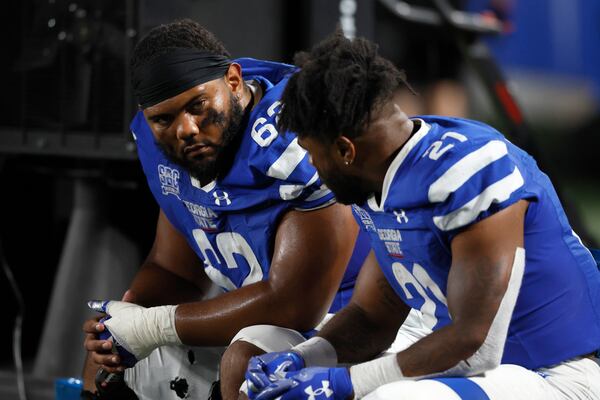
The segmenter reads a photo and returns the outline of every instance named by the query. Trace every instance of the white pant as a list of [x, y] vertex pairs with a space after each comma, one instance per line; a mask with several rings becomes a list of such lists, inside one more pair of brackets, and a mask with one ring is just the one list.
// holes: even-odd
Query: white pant
[[208, 398], [210, 386], [218, 378], [218, 366], [225, 347], [198, 347], [176, 346], [163, 346], [155, 350], [146, 358], [138, 362], [134, 367], [125, 370], [125, 380], [127, 384], [136, 394], [140, 400], [179, 400], [183, 398], [198, 399], [204, 399]]
[[[140, 400], [153, 400], [157, 399], [178, 400], [185, 396], [196, 399], [204, 399], [208, 397], [211, 384], [218, 378], [218, 366], [225, 347], [164, 346], [155, 350], [145, 359], [140, 361], [132, 368], [125, 370], [125, 380], [127, 384], [136, 394]], [[306, 340], [299, 332], [289, 329], [264, 325], [243, 328], [232, 341], [244, 340], [253, 344], [267, 352], [281, 351], [286, 350]], [[422, 325], [420, 313], [416, 310], [408, 315], [407, 320], [399, 332], [395, 342], [390, 350], [399, 351], [405, 348], [431, 332]], [[333, 314], [328, 314], [318, 328], [331, 318]]]
[[[547, 400], [575, 400], [579, 399], [600, 400], [600, 365], [588, 358], [581, 358], [562, 363], [551, 368], [543, 368], [536, 371], [532, 371], [516, 365], [503, 365], [481, 376], [466, 378], [426, 379], [418, 381], [401, 381], [382, 386], [363, 398], [367, 400]], [[292, 330], [269, 326], [256, 326], [242, 329], [234, 340], [244, 340], [268, 351], [282, 351], [301, 343], [304, 339], [300, 334]], [[423, 325], [420, 312], [413, 310], [399, 331], [394, 342], [386, 354], [395, 353], [403, 350], [432, 332]]]
[[516, 365], [505, 364], [480, 376], [468, 378], [425, 379], [417, 381], [399, 381], [382, 386], [364, 397], [365, 400], [396, 400], [400, 399], [415, 400], [574, 400], [582, 399], [591, 400], [600, 400], [600, 366], [589, 358], [578, 358], [553, 367], [532, 371]]

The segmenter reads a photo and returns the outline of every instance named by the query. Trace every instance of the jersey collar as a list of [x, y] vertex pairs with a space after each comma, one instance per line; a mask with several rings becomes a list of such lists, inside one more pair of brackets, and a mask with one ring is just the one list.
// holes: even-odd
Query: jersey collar
[[190, 180], [193, 187], [200, 189], [207, 193], [214, 189], [216, 185], [216, 180], [214, 180], [206, 184], [207, 185], [202, 186], [199, 180], [190, 175]]
[[383, 212], [384, 207], [392, 181], [401, 165], [410, 152], [430, 130], [430, 125], [421, 119], [416, 118], [412, 121], [420, 121], [420, 127], [405, 144], [391, 163], [385, 175], [383, 184], [380, 204], [378, 204], [376, 199], [375, 194], [371, 194], [367, 201], [368, 206], [374, 211], [379, 212]]

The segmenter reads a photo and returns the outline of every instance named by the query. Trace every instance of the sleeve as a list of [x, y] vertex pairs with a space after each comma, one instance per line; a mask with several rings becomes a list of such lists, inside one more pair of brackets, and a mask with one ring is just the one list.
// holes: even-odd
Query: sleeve
[[[151, 130], [146, 121], [141, 110], [135, 116], [130, 125], [130, 130], [135, 141], [138, 158], [140, 162], [150, 190], [154, 198], [158, 205], [165, 214], [170, 223], [181, 233], [185, 233], [185, 228], [176, 217], [176, 208], [172, 198], [178, 198], [177, 180], [179, 177], [180, 172], [166, 160], [158, 148], [154, 140]], [[168, 174], [166, 178], [174, 178], [174, 181], [164, 182], [160, 181], [165, 178], [164, 173]], [[168, 197], [169, 190], [172, 190]]]
[[147, 123], [146, 125], [143, 115], [142, 111], [138, 111], [135, 115], [130, 124], [130, 131], [134, 140], [139, 147], [138, 137], [138, 134], [147, 127]]
[[371, 231], [375, 231], [376, 229], [372, 220], [368, 213], [364, 209], [354, 203], [351, 207], [353, 216], [359, 228], [362, 232], [367, 233], [371, 230]]
[[485, 218], [531, 195], [525, 189], [525, 173], [518, 157], [511, 155], [506, 142], [500, 138], [467, 146], [461, 150], [449, 155], [445, 162], [435, 171], [428, 187], [427, 195], [432, 207], [432, 222], [436, 229], [451, 240], [457, 234], [464, 228]]
[[308, 154], [299, 144], [294, 134], [286, 133], [276, 140], [266, 149], [261, 152], [260, 157], [256, 157], [254, 163], [266, 176], [272, 178], [280, 199], [289, 203], [292, 208], [302, 211], [308, 211], [325, 207], [335, 202], [335, 198], [333, 194], [321, 181], [316, 170], [310, 162]]

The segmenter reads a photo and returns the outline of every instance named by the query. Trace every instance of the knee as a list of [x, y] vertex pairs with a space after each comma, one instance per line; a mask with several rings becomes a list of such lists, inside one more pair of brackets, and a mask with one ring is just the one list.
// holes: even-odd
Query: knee
[[228, 366], [238, 366], [242, 363], [245, 367], [250, 357], [271, 351], [265, 340], [273, 335], [276, 328], [268, 325], [257, 325], [243, 328], [234, 337], [223, 355], [221, 364], [228, 364]]
[[244, 328], [238, 332], [231, 342], [232, 344], [240, 342], [250, 343], [264, 352], [273, 352], [286, 350], [306, 340], [300, 333], [294, 330], [270, 325], [256, 325]]
[[265, 353], [265, 351], [251, 343], [243, 340], [236, 340], [230, 344], [224, 353], [221, 360], [221, 370], [229, 370], [233, 367], [237, 369], [246, 367], [249, 359], [253, 356]]
[[237, 340], [228, 347], [222, 357], [220, 365], [220, 386], [221, 398], [229, 400], [237, 399], [239, 395], [239, 390], [244, 380], [244, 376], [249, 359], [253, 356], [265, 353], [262, 349], [250, 343], [243, 340]]

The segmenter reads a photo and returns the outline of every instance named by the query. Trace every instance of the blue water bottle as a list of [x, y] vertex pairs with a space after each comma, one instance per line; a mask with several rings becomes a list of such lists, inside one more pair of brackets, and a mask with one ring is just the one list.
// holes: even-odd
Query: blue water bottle
[[80, 400], [80, 394], [82, 390], [83, 385], [81, 380], [76, 378], [60, 378], [55, 380], [55, 400]]

